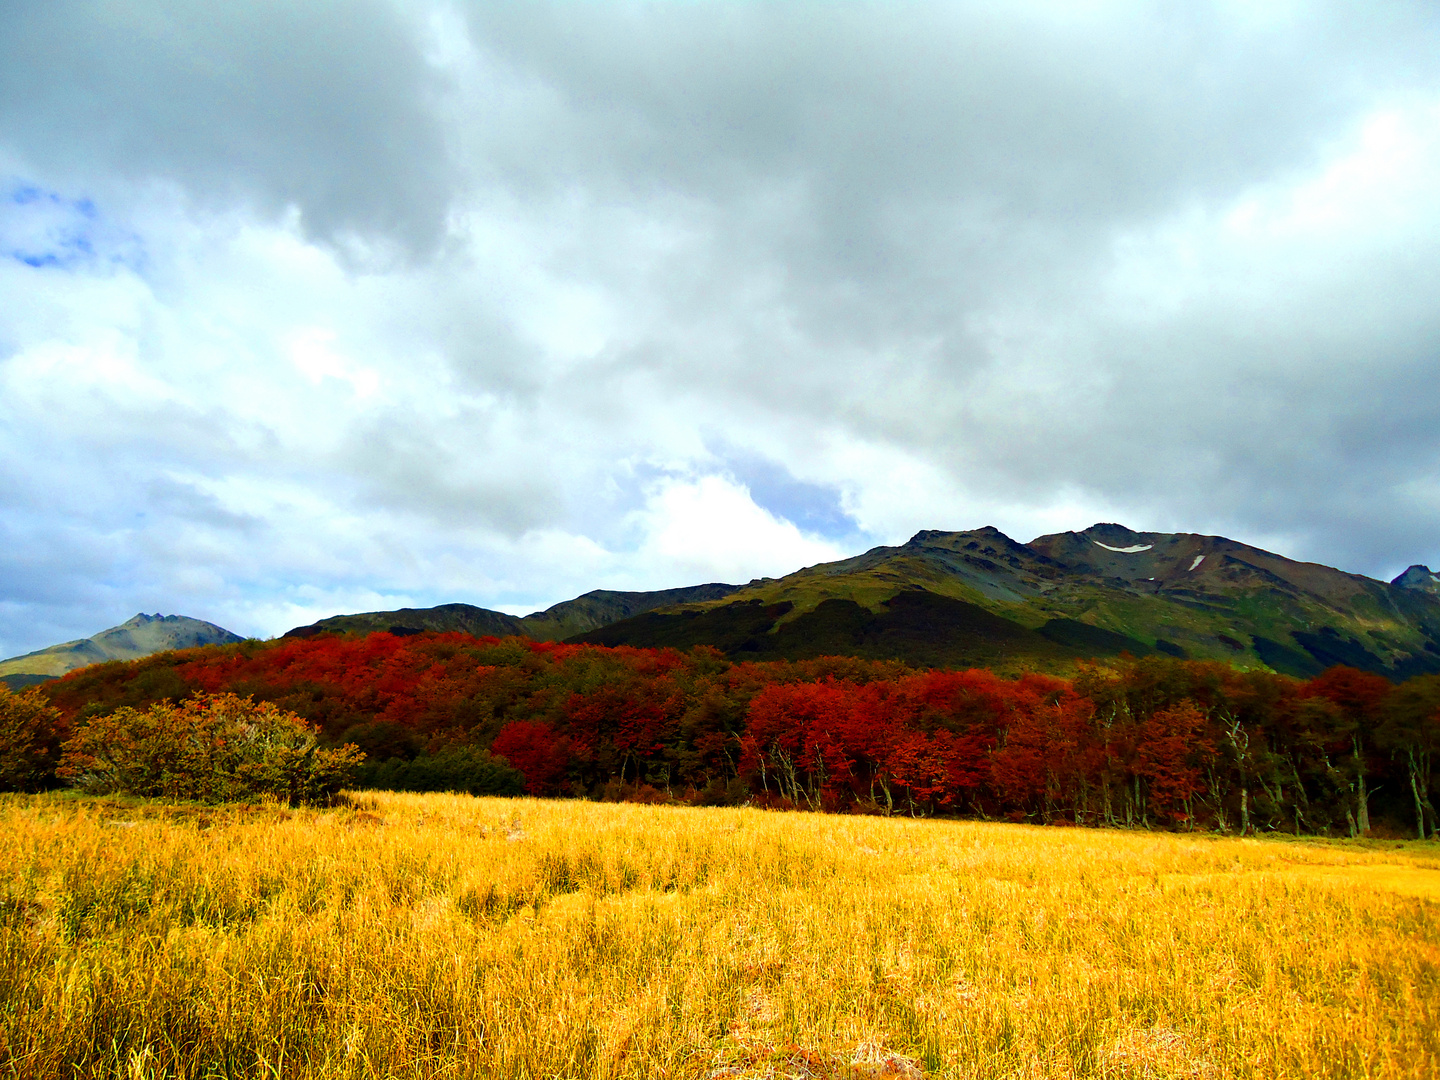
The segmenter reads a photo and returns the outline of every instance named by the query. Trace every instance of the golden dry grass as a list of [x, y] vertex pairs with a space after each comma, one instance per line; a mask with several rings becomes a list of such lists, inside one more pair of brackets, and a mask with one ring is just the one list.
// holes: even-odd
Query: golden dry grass
[[1434, 1077], [1440, 1070], [1440, 860], [1427, 845], [1262, 841], [965, 823], [382, 794], [339, 812], [183, 808], [54, 797], [10, 797], [0, 803], [0, 1011], [0, 1076], [363, 1077]]

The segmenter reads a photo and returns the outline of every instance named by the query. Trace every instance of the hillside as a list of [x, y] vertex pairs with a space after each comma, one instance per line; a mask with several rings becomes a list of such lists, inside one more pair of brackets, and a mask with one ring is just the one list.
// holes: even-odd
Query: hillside
[[285, 637], [305, 637], [324, 632], [349, 633], [439, 631], [458, 631], [478, 636], [522, 636], [540, 640], [562, 640], [654, 609], [721, 599], [736, 591], [737, 586], [715, 583], [645, 593], [596, 590], [523, 618], [466, 604], [448, 604], [425, 609], [405, 608], [396, 610], [333, 616], [286, 632]]
[[86, 638], [52, 646], [0, 662], [0, 680], [13, 689], [43, 681], [92, 664], [115, 660], [132, 660], [168, 650], [215, 644], [226, 644], [241, 641], [239, 636], [211, 623], [183, 616], [140, 613], [124, 623]]
[[1082, 656], [1161, 653], [1177, 657], [1224, 660], [1304, 677], [1339, 663], [1400, 678], [1440, 670], [1440, 591], [1427, 567], [1413, 567], [1390, 584], [1320, 565], [1298, 562], [1223, 537], [1134, 532], [1118, 524], [1098, 524], [1082, 532], [1046, 535], [1024, 545], [990, 527], [964, 532], [922, 531], [903, 546], [876, 548], [850, 559], [809, 567], [779, 579], [754, 582], [717, 601], [651, 612], [583, 634], [574, 640], [613, 645], [714, 645], [731, 655], [798, 659], [829, 652], [926, 664], [1061, 667]]

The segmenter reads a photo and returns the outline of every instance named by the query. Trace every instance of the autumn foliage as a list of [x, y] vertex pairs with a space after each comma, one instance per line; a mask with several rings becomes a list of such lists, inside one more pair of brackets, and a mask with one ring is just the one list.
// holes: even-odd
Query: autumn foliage
[[53, 779], [61, 740], [67, 729], [61, 713], [34, 688], [17, 694], [0, 685], [0, 791], [36, 791], [44, 789]]
[[314, 731], [298, 716], [269, 702], [257, 702], [228, 693], [211, 695], [202, 693], [178, 703], [159, 701], [142, 710], [127, 706], [80, 723], [73, 737], [64, 744], [58, 775], [92, 794], [122, 794], [220, 802], [270, 797], [295, 805], [324, 802], [350, 781], [362, 755], [353, 745], [320, 748]]
[[[180, 710], [194, 693], [244, 695], [304, 719], [327, 747], [353, 744], [367, 755], [358, 782], [397, 787], [401, 775], [448, 776], [465, 761], [484, 779], [453, 781], [459, 789], [500, 791], [508, 767], [533, 795], [661, 799], [878, 813], [961, 814], [1021, 821], [1355, 834], [1372, 828], [1373, 804], [1427, 836], [1435, 832], [1432, 759], [1440, 738], [1440, 679], [1415, 679], [1397, 688], [1384, 679], [1341, 667], [1308, 682], [1219, 664], [1152, 657], [1084, 668], [1072, 680], [1031, 673], [1011, 680], [987, 671], [919, 671], [898, 663], [834, 657], [798, 662], [734, 663], [712, 649], [635, 649], [436, 634], [374, 634], [362, 638], [329, 635], [198, 649], [87, 669], [45, 687], [47, 697], [75, 724], [158, 705]], [[197, 716], [160, 710], [156, 722], [191, 722]]]

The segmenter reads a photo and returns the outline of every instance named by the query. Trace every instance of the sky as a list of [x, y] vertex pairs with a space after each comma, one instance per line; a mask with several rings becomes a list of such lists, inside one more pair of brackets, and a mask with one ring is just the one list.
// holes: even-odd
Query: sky
[[1141, 530], [1213, 533], [1379, 578], [1440, 559], [1440, 17], [1434, 4], [1216, 3], [618, 2], [0, 0], [0, 657], [88, 635], [142, 612], [191, 615], [260, 638], [333, 614], [462, 601], [522, 615], [595, 588], [649, 589], [777, 575], [932, 529], [999, 528], [1019, 541], [1111, 520]]

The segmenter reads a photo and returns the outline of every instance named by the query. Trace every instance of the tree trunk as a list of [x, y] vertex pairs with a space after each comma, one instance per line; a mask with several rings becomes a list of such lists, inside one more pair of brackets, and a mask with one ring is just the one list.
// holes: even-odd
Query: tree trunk
[[1358, 732], [1353, 738], [1357, 780], [1357, 826], [1362, 836], [1370, 832], [1370, 821], [1368, 811], [1368, 792], [1366, 786], [1366, 781], [1364, 760], [1361, 749]]
[[1417, 835], [1420, 840], [1426, 840], [1425, 808], [1420, 791], [1413, 753], [1409, 757], [1410, 767], [1408, 771], [1410, 785], [1414, 799], [1417, 818]]
[[1225, 817], [1224, 804], [1224, 794], [1220, 787], [1213, 768], [1206, 768], [1209, 775], [1209, 787], [1214, 803], [1216, 821], [1221, 832], [1228, 832], [1228, 822]]
[[1440, 835], [1440, 821], [1437, 821], [1437, 812], [1429, 797], [1431, 774], [1431, 759], [1429, 750], [1418, 755], [1418, 786], [1421, 804], [1426, 812], [1429, 824], [1428, 829], [1429, 838], [1434, 839]]
[[1241, 723], [1240, 718], [1228, 717], [1225, 727], [1225, 734], [1234, 752], [1241, 785], [1241, 835], [1249, 835], [1250, 829], [1248, 790], [1248, 772], [1250, 736]]
[[1292, 789], [1296, 794], [1293, 802], [1295, 818], [1295, 835], [1300, 835], [1305, 810], [1308, 810], [1308, 801], [1303, 782], [1300, 777], [1298, 766], [1293, 758], [1288, 759], [1292, 769], [1293, 784]]
[[[1435, 824], [1436, 812], [1430, 801], [1428, 788], [1430, 777], [1428, 753], [1419, 753], [1412, 747], [1406, 751], [1409, 783], [1415, 804], [1417, 819], [1417, 833], [1420, 840], [1437, 835]], [[1427, 830], [1427, 819], [1430, 823]]]
[[[893, 815], [894, 809], [893, 798], [887, 781], [883, 774], [878, 774], [878, 781], [885, 800], [886, 816]], [[872, 773], [871, 794], [872, 803], [874, 800], [874, 788], [877, 781], [877, 774]]]

